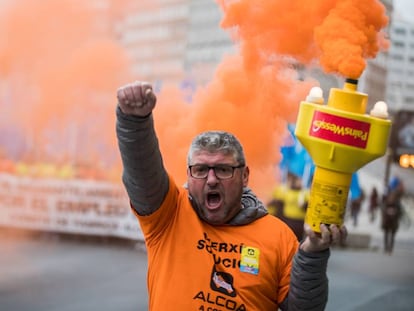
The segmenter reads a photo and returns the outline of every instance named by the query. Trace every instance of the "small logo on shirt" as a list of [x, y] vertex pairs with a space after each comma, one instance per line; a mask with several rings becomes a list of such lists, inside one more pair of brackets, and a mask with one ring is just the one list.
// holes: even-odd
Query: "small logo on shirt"
[[259, 264], [260, 250], [257, 248], [246, 246], [244, 246], [241, 253], [240, 270], [242, 272], [250, 273], [256, 275], [258, 274], [259, 270]]

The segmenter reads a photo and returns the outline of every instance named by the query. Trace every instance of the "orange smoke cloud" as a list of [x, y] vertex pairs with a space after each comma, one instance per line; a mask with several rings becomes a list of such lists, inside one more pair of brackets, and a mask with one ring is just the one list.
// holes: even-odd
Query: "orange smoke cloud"
[[109, 150], [115, 150], [114, 117], [114, 91], [123, 83], [129, 79], [128, 60], [124, 51], [115, 40], [111, 32], [101, 20], [106, 17], [80, 0], [74, 5], [73, 1], [65, 0], [60, 1], [46, 0], [39, 2], [24, 0], [10, 3], [2, 10], [0, 33], [0, 80], [3, 84], [2, 102], [6, 97], [10, 105], [2, 105], [2, 109], [9, 117], [9, 126], [24, 128], [26, 143], [35, 150], [37, 155], [69, 156], [76, 160], [93, 160], [100, 157]]
[[197, 94], [195, 100], [197, 104], [196, 121], [198, 131], [214, 128], [233, 132], [241, 141], [245, 149], [248, 164], [252, 169], [250, 184], [257, 192], [263, 195], [273, 187], [276, 180], [276, 172], [275, 167], [280, 159], [279, 149], [285, 134], [286, 122], [294, 122], [300, 100], [305, 97], [312, 84], [310, 81], [304, 82], [299, 82], [295, 73], [280, 62], [275, 61], [265, 66], [246, 70], [243, 57], [234, 56], [227, 58], [221, 63], [211, 84]]
[[386, 50], [389, 44], [383, 31], [388, 23], [388, 19], [385, 8], [381, 2], [377, 0], [360, 1], [356, 0], [325, 0], [311, 1], [295, 0], [289, 1], [271, 0], [267, 1], [257, 0], [245, 0], [235, 1], [217, 0], [225, 12], [222, 27], [236, 30], [235, 38], [241, 42], [243, 54], [247, 65], [260, 65], [267, 62], [272, 55], [284, 55], [292, 57], [302, 64], [311, 64], [317, 61], [327, 73], [339, 74], [345, 77], [358, 78], [366, 66], [366, 59], [375, 57], [380, 50]]
[[316, 57], [317, 49], [313, 42], [313, 32], [316, 26], [322, 23], [325, 17], [328, 13], [335, 5], [338, 0], [308, 1], [299, 0], [285, 1], [280, 1], [271, 0], [267, 1], [259, 0], [248, 0], [234, 1], [218, 0], [219, 3], [225, 13], [222, 23], [222, 27], [226, 29], [233, 29], [235, 38], [242, 43], [243, 53], [245, 60], [260, 63], [267, 62], [270, 57], [276, 55], [283, 55], [292, 57], [302, 63], [308, 63]]
[[279, 148], [283, 140], [287, 121], [294, 122], [300, 99], [304, 98], [312, 85], [312, 81], [299, 82], [295, 72], [282, 63], [276, 61], [267, 66], [253, 69], [248, 72], [244, 66], [243, 58], [238, 55], [226, 57], [218, 67], [213, 80], [204, 88], [199, 88], [196, 93], [192, 104], [180, 103], [180, 95], [165, 89], [159, 96], [159, 103], [155, 113], [157, 130], [167, 168], [179, 183], [184, 183], [186, 179], [185, 161], [188, 148], [192, 138], [199, 132], [207, 130], [225, 130], [234, 133], [240, 140], [244, 146], [248, 165], [252, 168], [251, 173], [250, 185], [259, 194], [265, 197], [276, 181], [276, 173], [275, 166], [280, 161]]
[[326, 72], [338, 73], [346, 77], [358, 79], [366, 66], [366, 59], [375, 57], [379, 51], [387, 49], [389, 44], [381, 30], [387, 26], [388, 22], [388, 18], [385, 14], [385, 8], [381, 2], [376, 0], [368, 0], [364, 1], [352, 0], [346, 0], [342, 1], [338, 1], [337, 5], [332, 9], [321, 25], [315, 29], [315, 40], [322, 51], [320, 62]]

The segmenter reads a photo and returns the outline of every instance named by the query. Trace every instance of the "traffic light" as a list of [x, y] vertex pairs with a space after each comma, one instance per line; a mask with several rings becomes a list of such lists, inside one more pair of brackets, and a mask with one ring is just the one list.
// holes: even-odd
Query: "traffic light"
[[399, 165], [404, 168], [414, 167], [414, 154], [403, 154], [399, 156]]

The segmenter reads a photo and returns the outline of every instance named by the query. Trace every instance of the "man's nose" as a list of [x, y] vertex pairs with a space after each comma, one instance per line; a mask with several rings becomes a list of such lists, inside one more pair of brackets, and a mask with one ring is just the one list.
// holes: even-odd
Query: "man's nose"
[[213, 168], [209, 168], [207, 178], [207, 183], [209, 184], [213, 183], [217, 183], [218, 181], [218, 179]]

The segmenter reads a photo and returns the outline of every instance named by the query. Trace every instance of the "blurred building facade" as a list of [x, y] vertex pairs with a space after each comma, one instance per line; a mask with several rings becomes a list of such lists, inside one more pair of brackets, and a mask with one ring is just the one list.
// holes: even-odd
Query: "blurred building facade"
[[187, 71], [191, 71], [196, 78], [198, 83], [205, 84], [214, 73], [215, 67], [222, 59], [224, 55], [235, 52], [236, 48], [235, 42], [232, 41], [228, 32], [219, 27], [223, 14], [220, 8], [214, 0], [199, 0], [197, 1], [190, 1], [189, 8], [190, 12], [186, 54], [184, 64]]
[[[386, 101], [387, 78], [388, 64], [388, 51], [383, 52], [379, 52], [375, 58], [367, 60], [367, 65], [362, 75], [359, 80], [359, 91], [368, 94], [368, 98], [367, 111], [369, 112], [377, 101]], [[386, 9], [386, 15], [389, 17], [393, 16], [393, 0], [380, 0]], [[387, 28], [385, 31], [389, 37], [390, 25], [393, 19], [390, 18], [389, 23]]]
[[400, 20], [394, 19], [391, 25], [391, 45], [389, 53], [387, 84], [387, 95], [386, 97], [392, 111], [407, 110], [414, 111], [414, 24]]
[[222, 17], [222, 11], [214, 0], [164, 0], [151, 4], [148, 0], [131, 7], [117, 26], [118, 37], [129, 53], [133, 66], [132, 70], [137, 79], [142, 78], [154, 83], [170, 83], [178, 85], [188, 76], [196, 83], [205, 82], [210, 79], [215, 67], [222, 58], [223, 54], [232, 50], [233, 44], [228, 34], [220, 28], [219, 24]]

